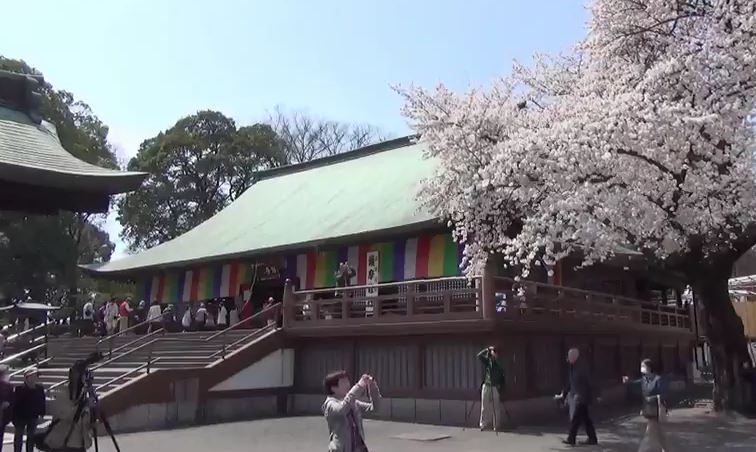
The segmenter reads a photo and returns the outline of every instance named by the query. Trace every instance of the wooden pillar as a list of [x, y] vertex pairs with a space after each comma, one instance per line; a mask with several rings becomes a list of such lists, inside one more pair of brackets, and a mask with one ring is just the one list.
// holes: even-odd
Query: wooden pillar
[[495, 318], [496, 312], [496, 288], [493, 269], [491, 264], [489, 261], [485, 267], [482, 277], [482, 299], [481, 301], [483, 318], [487, 320]]

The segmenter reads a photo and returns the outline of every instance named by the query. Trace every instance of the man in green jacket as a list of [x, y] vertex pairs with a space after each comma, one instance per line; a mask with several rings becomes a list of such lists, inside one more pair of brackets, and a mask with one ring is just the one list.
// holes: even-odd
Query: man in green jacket
[[495, 346], [489, 346], [478, 353], [478, 357], [484, 367], [483, 372], [484, 379], [481, 388], [481, 401], [480, 430], [492, 429], [497, 430], [501, 427], [501, 416], [503, 413], [502, 405], [500, 399], [500, 393], [504, 388], [504, 370], [498, 360], [498, 354]]

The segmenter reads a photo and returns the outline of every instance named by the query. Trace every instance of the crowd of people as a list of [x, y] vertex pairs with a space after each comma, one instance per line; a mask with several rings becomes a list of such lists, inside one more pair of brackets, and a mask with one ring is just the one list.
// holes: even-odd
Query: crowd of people
[[[82, 307], [82, 320], [78, 329], [80, 335], [108, 336], [120, 332], [129, 330], [137, 334], [147, 334], [162, 329], [170, 332], [191, 331], [210, 331], [223, 329], [241, 322], [253, 316], [255, 312], [252, 300], [245, 300], [240, 309], [235, 300], [230, 298], [210, 300], [198, 303], [177, 305], [155, 301], [148, 305], [143, 299], [135, 306], [130, 297], [120, 299], [112, 298], [98, 307], [90, 300]], [[261, 321], [264, 325], [278, 322], [272, 313]], [[277, 303], [271, 296], [260, 309], [264, 310]]]

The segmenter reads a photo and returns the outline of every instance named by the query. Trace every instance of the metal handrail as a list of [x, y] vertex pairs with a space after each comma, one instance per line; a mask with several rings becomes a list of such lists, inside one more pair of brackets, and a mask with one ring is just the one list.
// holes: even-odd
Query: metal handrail
[[18, 338], [38, 330], [46, 328], [48, 325], [44, 323], [28, 329], [18, 333], [11, 335], [7, 338], [7, 343], [10, 343], [18, 339]]
[[144, 348], [152, 345], [160, 339], [154, 339], [146, 343], [136, 347], [128, 351], [111, 358], [105, 361], [94, 366], [89, 370], [93, 371], [99, 369], [113, 362]]
[[0, 361], [0, 365], [7, 364], [16, 360], [31, 353], [41, 349], [45, 349], [47, 346], [47, 344], [41, 344], [10, 356], [1, 360]]
[[[152, 345], [160, 339], [154, 339], [147, 343], [141, 345], [130, 350], [115, 357], [109, 359], [91, 368], [90, 370], [93, 371], [97, 370], [113, 362], [131, 354], [148, 346]], [[48, 392], [53, 390], [67, 383], [69, 380], [65, 379], [47, 388]], [[148, 361], [152, 360], [150, 352], [150, 356], [148, 356]]]
[[218, 337], [223, 336], [227, 333], [238, 328], [242, 325], [250, 321], [258, 318], [263, 315], [263, 314], [273, 310], [280, 309], [281, 303], [279, 302], [260, 311], [247, 318], [242, 320], [234, 325], [228, 327], [220, 331], [215, 333], [204, 339], [205, 342], [210, 341]]
[[9, 378], [25, 373], [27, 370], [35, 368], [48, 362], [52, 360], [53, 358], [54, 357], [50, 357], [36, 363], [15, 371], [9, 375]]
[[269, 325], [257, 330], [249, 335], [247, 335], [243, 338], [227, 346], [226, 335], [228, 332], [236, 329], [250, 321], [270, 312], [280, 312], [281, 303], [276, 303], [262, 310], [243, 320], [225, 329], [210, 336], [203, 341], [207, 342], [220, 337], [222, 338], [221, 348], [222, 349], [210, 356], [211, 359], [220, 354], [223, 360], [225, 359], [227, 348], [232, 347], [245, 340], [259, 331], [268, 329]]
[[257, 335], [268, 332], [276, 328], [274, 325], [268, 325], [264, 327], [256, 330], [255, 330], [249, 334], [237, 340], [230, 344], [226, 345], [224, 341], [221, 350], [217, 351], [209, 356], [210, 360], [220, 355], [222, 360], [226, 358], [227, 348], [232, 348], [239, 344], [247, 341]]
[[117, 332], [103, 338], [98, 341], [97, 344], [98, 345], [106, 341], [108, 341], [125, 334], [138, 328], [153, 322], [151, 319], [150, 320], [146, 320], [130, 327], [122, 331]]
[[164, 334], [165, 332], [164, 328], [160, 329], [143, 336], [140, 336], [133, 340], [114, 349], [109, 349], [108, 358], [112, 357], [112, 354], [121, 350], [136, 343], [144, 340], [154, 336], [160, 333]]
[[95, 390], [99, 390], [125, 378], [136, 373], [138, 373], [142, 370], [146, 368], [149, 374], [149, 367], [153, 364], [162, 358], [157, 358], [151, 358], [145, 363], [136, 368], [130, 370], [107, 381], [97, 386]]

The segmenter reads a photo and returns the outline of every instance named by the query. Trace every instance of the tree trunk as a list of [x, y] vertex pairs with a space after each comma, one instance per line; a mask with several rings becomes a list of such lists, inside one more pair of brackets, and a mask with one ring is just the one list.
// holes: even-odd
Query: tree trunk
[[713, 361], [714, 381], [713, 398], [715, 410], [745, 410], [749, 408], [745, 399], [743, 380], [741, 372], [744, 362], [750, 362], [747, 342], [742, 321], [735, 311], [729, 296], [728, 283], [731, 265], [719, 265], [698, 270], [691, 278], [697, 297], [704, 309], [703, 326], [710, 346]]

